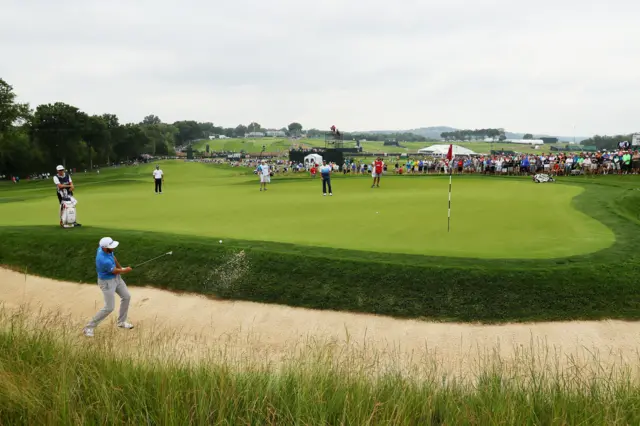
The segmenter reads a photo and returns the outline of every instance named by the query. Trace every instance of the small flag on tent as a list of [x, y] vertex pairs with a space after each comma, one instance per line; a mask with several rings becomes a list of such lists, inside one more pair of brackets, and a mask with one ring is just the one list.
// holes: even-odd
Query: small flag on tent
[[451, 207], [451, 203], [452, 181], [452, 171], [453, 163], [452, 165], [453, 153], [453, 146], [454, 145], [450, 144], [447, 155], [448, 164], [450, 177], [449, 183], [448, 206], [448, 225], [447, 230], [449, 233], [450, 229]]

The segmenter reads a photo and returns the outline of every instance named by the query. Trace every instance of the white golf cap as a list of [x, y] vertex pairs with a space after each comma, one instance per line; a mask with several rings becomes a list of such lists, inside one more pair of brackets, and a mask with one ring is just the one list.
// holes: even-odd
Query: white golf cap
[[64, 166], [60, 165], [59, 164], [56, 168], [57, 171], [61, 171], [65, 170]]
[[109, 237], [105, 237], [101, 239], [99, 243], [99, 247], [104, 248], [114, 249], [119, 245], [119, 241], [115, 241], [111, 238]]

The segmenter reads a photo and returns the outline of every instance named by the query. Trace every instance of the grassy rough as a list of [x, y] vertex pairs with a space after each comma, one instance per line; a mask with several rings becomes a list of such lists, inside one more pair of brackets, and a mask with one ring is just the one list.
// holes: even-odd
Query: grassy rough
[[[80, 344], [68, 332], [58, 317], [45, 318], [48, 327], [32, 328], [20, 314], [9, 316], [0, 311], [0, 424], [15, 425], [102, 424], [125, 425], [245, 424], [260, 425], [293, 424], [409, 425], [468, 424], [480, 425], [571, 424], [640, 425], [640, 389], [630, 369], [596, 370], [598, 374], [585, 373], [579, 369], [569, 369], [565, 372], [528, 370], [524, 361], [524, 374], [516, 374], [507, 367], [483, 367], [472, 381], [447, 380], [434, 376], [418, 380], [393, 370], [374, 371], [356, 358], [347, 362], [321, 351], [293, 358], [277, 368], [229, 358], [205, 363], [191, 363], [184, 360], [155, 358], [143, 359], [123, 353], [115, 335]], [[161, 335], [138, 342], [141, 354], [162, 352]]]

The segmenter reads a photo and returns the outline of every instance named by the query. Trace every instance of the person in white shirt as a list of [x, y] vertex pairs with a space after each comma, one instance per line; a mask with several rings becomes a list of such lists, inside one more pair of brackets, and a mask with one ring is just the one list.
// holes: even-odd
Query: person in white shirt
[[591, 173], [591, 169], [592, 161], [590, 158], [591, 157], [586, 157], [583, 162], [582, 166], [585, 173], [585, 174], [589, 174]]
[[[77, 200], [73, 197], [73, 192], [75, 189], [73, 182], [69, 174], [65, 173], [65, 167], [59, 164], [56, 168], [57, 174], [52, 177], [57, 190], [57, 195], [60, 206], [60, 225], [63, 226], [62, 216], [64, 208], [63, 202], [71, 202], [74, 208], [77, 204]], [[73, 226], [81, 226], [77, 221]]]
[[164, 182], [164, 175], [162, 170], [161, 170], [159, 165], [156, 165], [156, 169], [153, 171], [153, 175], [155, 183], [155, 193], [158, 194], [162, 194], [162, 185]]
[[260, 176], [260, 191], [267, 190], [267, 183], [270, 183], [270, 168], [268, 164], [263, 159], [261, 165], [258, 166], [258, 173]]

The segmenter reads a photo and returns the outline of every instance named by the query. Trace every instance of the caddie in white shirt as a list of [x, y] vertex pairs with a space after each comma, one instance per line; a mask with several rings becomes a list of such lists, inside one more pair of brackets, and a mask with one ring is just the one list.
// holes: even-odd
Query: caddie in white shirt
[[155, 183], [155, 193], [158, 194], [162, 194], [162, 185], [164, 182], [164, 175], [162, 170], [161, 170], [159, 165], [156, 165], [156, 169], [153, 171], [153, 175]]
[[268, 164], [267, 164], [265, 160], [262, 160], [262, 164], [258, 167], [258, 172], [260, 176], [260, 191], [264, 190], [265, 192], [267, 189], [267, 183], [270, 183], [270, 168]]
[[67, 224], [63, 223], [64, 210], [68, 205], [74, 209], [74, 218], [75, 216], [75, 206], [77, 205], [77, 201], [73, 195], [73, 191], [75, 190], [74, 184], [69, 174], [65, 172], [65, 167], [59, 164], [56, 168], [57, 174], [53, 176], [53, 181], [56, 186], [58, 200], [60, 207], [60, 226], [81, 226], [79, 223], [75, 222], [71, 224]]

